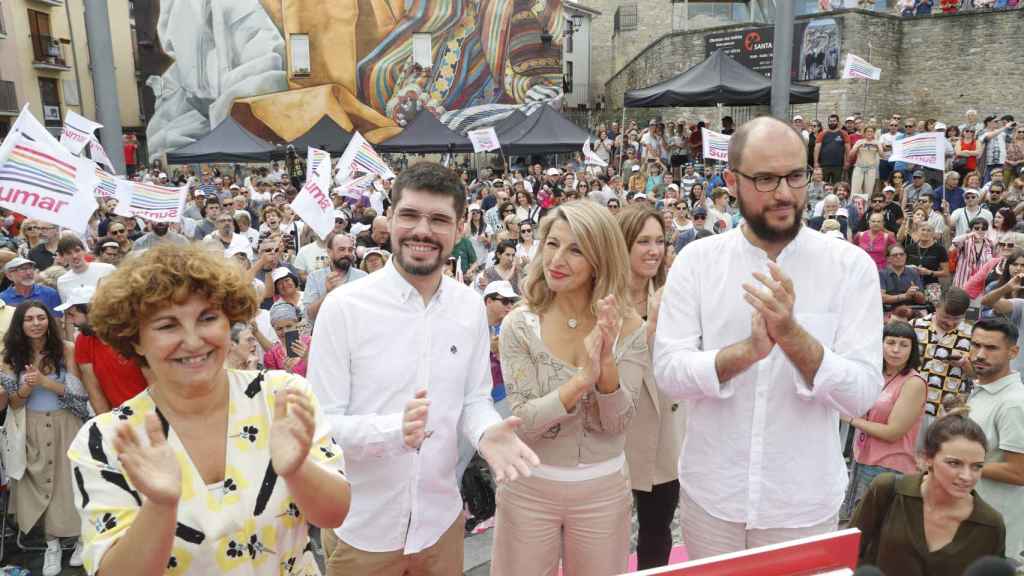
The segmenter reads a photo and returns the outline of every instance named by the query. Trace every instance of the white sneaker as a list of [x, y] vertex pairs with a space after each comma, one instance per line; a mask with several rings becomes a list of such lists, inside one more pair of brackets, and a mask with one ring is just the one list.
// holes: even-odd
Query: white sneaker
[[73, 567], [81, 567], [83, 564], [83, 557], [84, 550], [81, 539], [76, 540], [76, 545], [71, 556], [69, 560], [69, 565]]
[[43, 568], [42, 571], [43, 576], [59, 576], [61, 570], [62, 552], [59, 539], [53, 539], [46, 542], [46, 550], [44, 554]]

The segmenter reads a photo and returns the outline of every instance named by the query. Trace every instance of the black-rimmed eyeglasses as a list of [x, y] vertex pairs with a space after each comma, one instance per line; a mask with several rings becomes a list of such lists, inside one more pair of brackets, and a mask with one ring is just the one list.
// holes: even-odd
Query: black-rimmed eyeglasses
[[787, 181], [787, 185], [791, 188], [797, 189], [807, 187], [811, 173], [809, 170], [801, 169], [782, 176], [773, 174], [749, 175], [734, 169], [731, 171], [752, 181], [756, 190], [763, 193], [767, 193], [774, 192], [783, 178]]

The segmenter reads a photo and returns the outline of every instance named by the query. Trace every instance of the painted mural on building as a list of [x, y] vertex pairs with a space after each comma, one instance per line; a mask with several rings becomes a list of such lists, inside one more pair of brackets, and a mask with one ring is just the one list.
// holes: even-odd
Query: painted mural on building
[[[372, 143], [394, 136], [418, 110], [427, 108], [456, 126], [472, 124], [484, 116], [506, 113], [519, 106], [558, 99], [561, 85], [561, 41], [565, 17], [559, 0], [149, 0], [155, 23], [157, 48], [167, 57], [154, 60], [160, 65], [143, 72], [156, 100], [147, 131], [151, 158], [197, 140], [230, 115], [254, 133], [269, 140], [283, 143], [299, 137], [326, 114], [345, 129], [362, 131]], [[305, 34], [309, 40], [309, 72], [289, 70], [289, 37]], [[429, 35], [429, 61], [423, 66], [424, 53], [414, 59], [413, 46], [425, 47], [425, 35]]]

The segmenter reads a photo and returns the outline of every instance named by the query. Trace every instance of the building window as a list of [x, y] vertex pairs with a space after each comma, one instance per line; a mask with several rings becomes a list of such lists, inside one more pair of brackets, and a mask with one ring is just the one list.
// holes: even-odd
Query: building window
[[563, 81], [563, 90], [565, 94], [573, 94], [574, 74], [574, 63], [571, 61], [565, 61], [566, 66]]
[[62, 118], [58, 81], [53, 78], [39, 77], [38, 81], [43, 111], [44, 124], [47, 126], [61, 126], [61, 116]]
[[715, 1], [708, 1], [690, 0], [688, 3], [688, 19], [692, 20], [698, 18], [708, 18], [722, 21], [745, 22], [750, 19], [749, 8], [747, 2]]
[[292, 76], [310, 76], [311, 72], [309, 38], [308, 34], [290, 34], [289, 39], [290, 49], [289, 51], [290, 63], [289, 69]]
[[420, 67], [428, 69], [432, 67], [433, 62], [432, 47], [432, 38], [430, 33], [415, 33], [412, 37], [412, 48], [413, 62]]
[[564, 40], [563, 45], [565, 54], [572, 54], [574, 49], [573, 40], [575, 29], [573, 25], [573, 20], [569, 19], [565, 19], [565, 25]]
[[47, 61], [51, 54], [50, 48], [56, 41], [51, 37], [49, 15], [46, 13], [33, 10], [28, 10], [28, 16], [33, 49], [34, 62], [43, 62]]
[[7, 32], [3, 14], [4, 12], [3, 2], [0, 2], [0, 36], [6, 36]]
[[619, 32], [636, 30], [638, 26], [638, 10], [636, 4], [630, 4], [621, 6], [617, 8], [614, 17], [614, 31]]

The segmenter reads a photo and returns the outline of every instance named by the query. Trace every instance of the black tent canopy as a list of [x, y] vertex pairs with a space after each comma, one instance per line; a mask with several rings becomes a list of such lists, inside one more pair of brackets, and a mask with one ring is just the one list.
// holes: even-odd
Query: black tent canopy
[[[735, 61], [720, 50], [716, 50], [710, 57], [679, 75], [649, 87], [626, 91], [624, 98], [624, 106], [630, 108], [659, 107], [693, 107], [723, 105], [739, 106], [746, 105], [769, 105], [771, 100], [771, 80]], [[790, 91], [790, 103], [795, 104], [816, 103], [819, 99], [819, 87], [792, 83]]]
[[451, 130], [437, 119], [430, 111], [424, 109], [420, 111], [401, 133], [390, 139], [377, 145], [377, 149], [383, 152], [430, 153], [460, 152], [469, 152], [473, 150], [472, 145], [468, 138]]
[[342, 155], [352, 138], [352, 134], [346, 131], [327, 115], [325, 115], [305, 133], [294, 140], [290, 143], [298, 154], [304, 155], [309, 147], [324, 150], [335, 156]]
[[275, 146], [250, 133], [235, 120], [229, 116], [203, 138], [168, 153], [167, 160], [169, 164], [213, 163], [218, 162], [266, 162], [280, 155]]
[[590, 137], [589, 133], [574, 124], [549, 106], [541, 105], [534, 112], [527, 116], [518, 111], [499, 123], [495, 128], [502, 148], [507, 154], [533, 154], [575, 152], [581, 150], [585, 141]]

